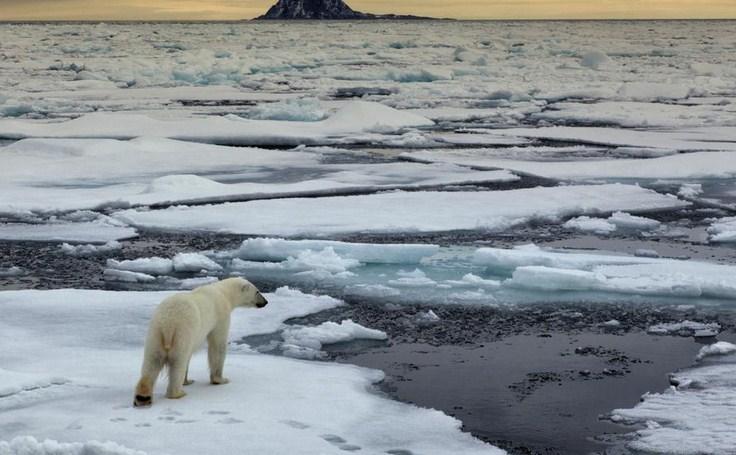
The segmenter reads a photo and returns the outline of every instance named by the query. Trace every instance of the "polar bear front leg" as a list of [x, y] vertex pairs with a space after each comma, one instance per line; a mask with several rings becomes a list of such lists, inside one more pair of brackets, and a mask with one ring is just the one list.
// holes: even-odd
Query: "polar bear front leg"
[[223, 377], [223, 372], [227, 346], [229, 324], [228, 320], [224, 327], [219, 327], [212, 331], [208, 337], [208, 360], [210, 371], [210, 380], [211, 384], [227, 384], [229, 380]]

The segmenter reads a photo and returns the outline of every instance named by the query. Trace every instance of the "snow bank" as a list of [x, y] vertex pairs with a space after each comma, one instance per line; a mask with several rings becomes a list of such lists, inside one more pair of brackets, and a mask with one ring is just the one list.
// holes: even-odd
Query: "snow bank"
[[314, 327], [294, 326], [287, 327], [282, 333], [283, 342], [280, 348], [286, 356], [300, 358], [320, 358], [325, 355], [321, 351], [323, 345], [350, 341], [358, 339], [386, 340], [387, 336], [383, 331], [367, 328], [348, 319], [338, 323], [328, 321]]
[[76, 119], [58, 122], [46, 122], [12, 119], [0, 119], [0, 137], [16, 139], [37, 137], [50, 138], [96, 138], [129, 139], [143, 136], [225, 144], [250, 145], [292, 145], [322, 143], [331, 137], [374, 131], [388, 132], [410, 127], [432, 126], [434, 122], [413, 113], [403, 112], [378, 103], [362, 101], [351, 101], [343, 104], [335, 113], [325, 120], [308, 122], [265, 120], [250, 120], [235, 116], [187, 118], [161, 120], [146, 115], [103, 112], [88, 114]]
[[727, 218], [722, 218], [715, 221], [708, 227], [709, 239], [712, 242], [736, 242], [736, 217], [725, 217]]
[[114, 251], [118, 251], [122, 249], [123, 245], [119, 242], [114, 240], [101, 245], [88, 244], [72, 245], [68, 243], [63, 243], [60, 248], [62, 252], [68, 255], [80, 257], [81, 256], [90, 256], [98, 254], [102, 254]]
[[336, 253], [343, 257], [356, 260], [362, 263], [374, 263], [395, 264], [418, 263], [424, 258], [436, 254], [439, 249], [438, 245], [414, 244], [376, 244], [313, 240], [291, 240], [271, 238], [256, 238], [243, 241], [241, 247], [232, 253], [236, 257], [247, 260], [258, 261], [283, 261], [306, 250], [319, 251], [330, 248]]
[[499, 230], [534, 220], [553, 220], [572, 215], [612, 212], [621, 210], [634, 211], [665, 209], [687, 206], [684, 201], [635, 186], [610, 184], [538, 188], [491, 192], [399, 192], [360, 196], [282, 199], [197, 207], [172, 207], [166, 210], [150, 211], [127, 210], [116, 213], [115, 218], [132, 225], [151, 228], [205, 230], [255, 235], [295, 236], [300, 235], [325, 235], [353, 232], [428, 232], [470, 229]]
[[[221, 387], [209, 386], [205, 352], [195, 353], [190, 366], [190, 375], [196, 382], [187, 388], [188, 396], [178, 401], [163, 398], [164, 380], [156, 387], [153, 408], [143, 410], [132, 408], [132, 390], [137, 378], [148, 320], [156, 305], [171, 292], [120, 292], [61, 290], [0, 292], [0, 338], [2, 371], [38, 373], [74, 379], [72, 384], [40, 389], [15, 400], [12, 412], [0, 412], [0, 423], [5, 441], [30, 435], [40, 440], [58, 440], [64, 450], [75, 453], [78, 441], [115, 441], [116, 446], [108, 445], [106, 450], [126, 450], [150, 453], [205, 453], [216, 455], [242, 452], [261, 453], [341, 454], [347, 446], [368, 453], [421, 453], [431, 455], [458, 453], [473, 455], [504, 453], [461, 431], [461, 422], [442, 413], [392, 401], [371, 391], [373, 384], [384, 378], [381, 372], [342, 364], [308, 362], [260, 354], [233, 345], [224, 370], [231, 383]], [[233, 312], [231, 334], [234, 339], [280, 328], [284, 319], [339, 304], [335, 299], [307, 295], [291, 290], [283, 289], [265, 296], [271, 303], [263, 309], [243, 309]], [[23, 447], [24, 442], [3, 442], [1, 452], [10, 444]], [[98, 446], [81, 443], [91, 450], [100, 450]], [[36, 451], [39, 445], [27, 443]]]

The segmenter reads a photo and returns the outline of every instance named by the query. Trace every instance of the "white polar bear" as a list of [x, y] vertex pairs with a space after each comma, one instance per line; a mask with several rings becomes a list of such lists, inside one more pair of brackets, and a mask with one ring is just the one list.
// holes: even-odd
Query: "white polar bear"
[[176, 294], [165, 299], [158, 307], [151, 320], [145, 344], [144, 355], [140, 379], [135, 390], [134, 407], [151, 405], [155, 383], [163, 367], [168, 366], [169, 382], [166, 394], [167, 398], [175, 399], [185, 396], [182, 386], [192, 384], [188, 379], [188, 365], [193, 352], [207, 340], [211, 384], [225, 384], [229, 381], [222, 376], [227, 344], [231, 312], [237, 307], [264, 307], [268, 303], [255, 286], [243, 278], [230, 278], [212, 284], [203, 286], [187, 293]]

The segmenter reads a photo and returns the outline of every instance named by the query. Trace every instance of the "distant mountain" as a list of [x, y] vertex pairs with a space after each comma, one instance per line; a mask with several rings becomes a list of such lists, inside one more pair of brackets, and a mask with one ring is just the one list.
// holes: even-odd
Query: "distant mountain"
[[405, 15], [377, 15], [355, 11], [351, 8], [342, 0], [279, 0], [263, 15], [255, 19], [260, 20], [318, 20], [322, 19], [331, 20], [357, 20], [380, 19], [430, 19], [422, 17]]

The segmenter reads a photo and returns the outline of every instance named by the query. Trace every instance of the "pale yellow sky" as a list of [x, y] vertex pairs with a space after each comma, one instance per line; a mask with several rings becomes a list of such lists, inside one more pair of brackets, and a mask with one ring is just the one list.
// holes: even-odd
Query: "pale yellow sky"
[[[736, 0], [353, 0], [348, 2], [353, 8], [364, 12], [409, 14], [466, 19], [545, 19], [670, 18], [682, 19], [693, 18], [736, 18]], [[0, 20], [171, 20], [232, 20], [252, 18], [263, 13], [276, 0], [0, 0]]]

